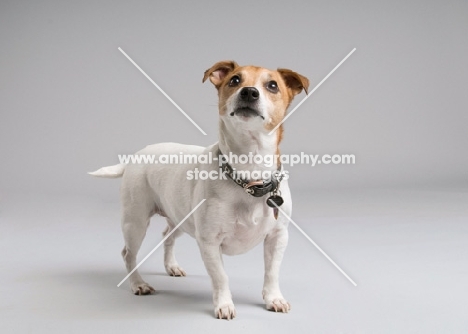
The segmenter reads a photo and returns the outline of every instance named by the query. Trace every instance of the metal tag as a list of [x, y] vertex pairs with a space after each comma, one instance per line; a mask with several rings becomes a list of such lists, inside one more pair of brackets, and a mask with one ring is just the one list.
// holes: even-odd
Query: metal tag
[[[273, 195], [268, 198], [267, 201], [266, 200], [268, 206], [274, 208], [281, 206], [284, 202], [283, 198], [282, 197], [277, 195]], [[275, 206], [273, 203], [270, 202], [273, 202], [277, 205]]]
[[276, 208], [273, 208], [273, 211], [275, 220], [279, 219], [278, 218], [278, 208], [274, 207]]

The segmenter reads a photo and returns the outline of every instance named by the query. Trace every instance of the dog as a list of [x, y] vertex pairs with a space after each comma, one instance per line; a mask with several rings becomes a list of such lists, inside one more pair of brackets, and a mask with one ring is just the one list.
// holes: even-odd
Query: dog
[[[122, 213], [121, 223], [125, 244], [122, 254], [128, 273], [137, 266], [136, 258], [151, 218], [155, 214], [165, 217], [168, 223], [162, 235], [169, 236], [164, 242], [164, 267], [170, 276], [186, 276], [186, 272], [179, 265], [174, 255], [175, 239], [184, 232], [196, 239], [207, 271], [212, 281], [215, 318], [232, 320], [236, 313], [228, 283], [228, 277], [223, 267], [222, 254], [235, 255], [244, 253], [263, 241], [265, 267], [263, 297], [267, 311], [288, 312], [291, 307], [281, 292], [279, 285], [279, 269], [288, 240], [288, 218], [291, 214], [292, 202], [287, 180], [283, 178], [279, 159], [267, 168], [264, 163], [250, 162], [246, 164], [227, 162], [226, 155], [280, 155], [279, 145], [283, 137], [282, 124], [273, 134], [268, 135], [283, 119], [294, 96], [308, 89], [309, 83], [307, 78], [289, 69], [272, 70], [254, 66], [239, 66], [235, 61], [220, 61], [204, 72], [203, 82], [209, 79], [218, 91], [219, 103], [219, 142], [207, 147], [169, 143], [151, 144], [136, 154], [158, 156], [171, 154], [208, 155], [219, 157], [223, 164], [213, 161], [207, 163], [195, 162], [184, 164], [120, 164], [102, 168], [89, 174], [94, 176], [111, 178], [122, 177], [121, 193]], [[146, 295], [156, 291], [140, 275], [136, 269], [129, 277], [131, 290], [137, 295]], [[208, 172], [223, 172], [226, 178], [209, 179], [203, 180], [186, 177], [195, 169]], [[243, 179], [236, 176], [239, 170], [271, 172], [270, 179]], [[207, 200], [195, 210], [178, 229], [174, 229], [203, 199]], [[282, 211], [278, 215], [278, 206]]]

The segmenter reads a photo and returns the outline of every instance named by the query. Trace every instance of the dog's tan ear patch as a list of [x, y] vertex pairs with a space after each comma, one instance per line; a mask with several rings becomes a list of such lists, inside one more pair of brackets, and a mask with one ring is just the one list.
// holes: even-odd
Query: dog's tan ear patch
[[290, 88], [292, 91], [294, 95], [296, 95], [302, 92], [303, 89], [308, 95], [309, 80], [305, 77], [291, 70], [279, 68], [277, 71], [279, 72], [285, 82], [286, 86]]
[[212, 83], [218, 88], [223, 81], [227, 74], [228, 74], [232, 71], [239, 66], [235, 61], [220, 61], [215, 64], [210, 68], [204, 72], [204, 76], [202, 82], [204, 82], [209, 78]]

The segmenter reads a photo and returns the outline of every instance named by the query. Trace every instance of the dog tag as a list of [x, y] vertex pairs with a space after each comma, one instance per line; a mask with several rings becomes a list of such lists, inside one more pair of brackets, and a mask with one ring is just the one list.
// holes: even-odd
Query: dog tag
[[273, 208], [274, 212], [273, 210], [274, 213], [274, 217], [276, 221], [278, 217], [278, 208], [274, 207], [276, 208]]
[[[278, 207], [281, 206], [284, 202], [284, 201], [282, 197], [277, 195], [272, 195], [274, 196], [270, 196], [267, 200], [267, 204], [268, 206], [276, 209], [276, 207], [277, 205]], [[270, 202], [274, 202], [276, 205], [276, 206], [273, 203]]]

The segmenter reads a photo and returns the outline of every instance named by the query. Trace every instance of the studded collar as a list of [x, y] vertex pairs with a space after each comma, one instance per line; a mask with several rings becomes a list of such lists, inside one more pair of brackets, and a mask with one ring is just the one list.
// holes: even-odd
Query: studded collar
[[[279, 165], [277, 170], [271, 174], [271, 180], [262, 180], [252, 181], [244, 179], [239, 176], [237, 172], [227, 161], [227, 159], [222, 159], [223, 162], [221, 166], [223, 172], [225, 172], [228, 177], [245, 190], [245, 192], [255, 197], [261, 197], [267, 194], [272, 193], [276, 194], [277, 190], [278, 192], [279, 185], [284, 176], [281, 164]], [[218, 148], [218, 158], [225, 157], [223, 153]]]

